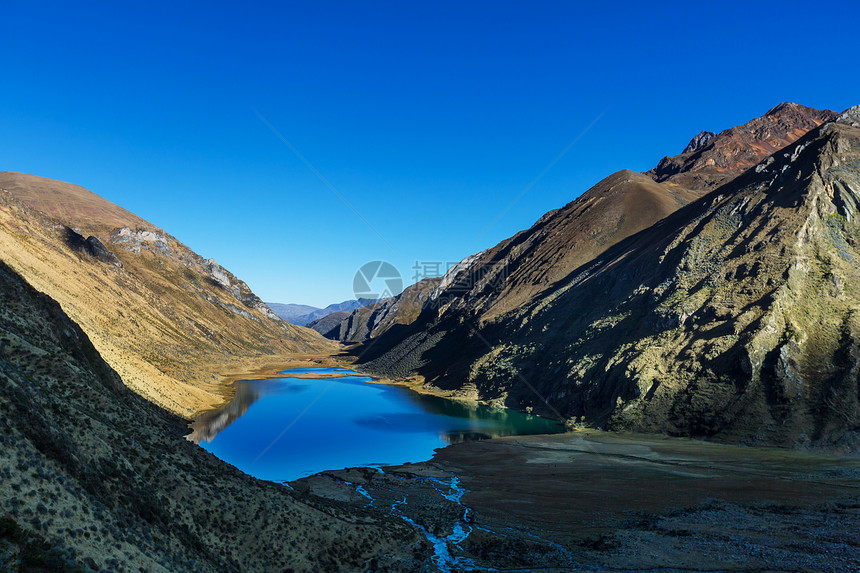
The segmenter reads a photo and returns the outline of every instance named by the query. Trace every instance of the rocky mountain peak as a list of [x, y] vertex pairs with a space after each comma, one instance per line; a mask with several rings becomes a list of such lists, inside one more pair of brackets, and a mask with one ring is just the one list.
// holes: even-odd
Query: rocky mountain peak
[[690, 141], [682, 153], [693, 153], [705, 147], [716, 135], [716, 133], [708, 131], [702, 131]]
[[769, 116], [778, 115], [782, 113], [794, 111], [803, 106], [799, 106], [792, 102], [784, 102], [775, 106], [765, 113], [765, 116]]
[[819, 110], [788, 102], [784, 102], [772, 108], [762, 116], [714, 135], [704, 131], [695, 137], [680, 155], [663, 158], [656, 167], [645, 174], [659, 182], [671, 182], [694, 190], [709, 190], [726, 183], [780, 149], [792, 144], [811, 130], [836, 118], [837, 113], [830, 110]]
[[846, 110], [837, 117], [836, 121], [853, 127], [860, 127], [860, 105], [856, 105]]

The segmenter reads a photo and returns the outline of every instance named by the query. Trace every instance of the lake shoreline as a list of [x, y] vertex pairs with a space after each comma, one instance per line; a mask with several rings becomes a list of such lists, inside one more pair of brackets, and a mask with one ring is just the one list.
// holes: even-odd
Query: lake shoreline
[[306, 360], [281, 365], [275, 372], [272, 368], [258, 370], [253, 378], [232, 381], [234, 399], [220, 408], [204, 412], [189, 424], [190, 433], [185, 438], [256, 478], [282, 482], [326, 470], [362, 466], [385, 466], [430, 460], [437, 449], [456, 443], [514, 435], [563, 433], [566, 428], [557, 421], [507, 408], [499, 408], [418, 392], [400, 385], [373, 383], [371, 378], [340, 365], [321, 367], [318, 360], [309, 367]]
[[[582, 429], [558, 434], [502, 437], [447, 445], [436, 449], [428, 461], [389, 466], [360, 467], [320, 472], [286, 483], [301, 495], [353, 507], [357, 511], [378, 511], [413, 523], [440, 547], [453, 569], [472, 563], [479, 568], [564, 570], [713, 569], [813, 570], [838, 571], [860, 566], [854, 550], [860, 543], [860, 459], [817, 451], [730, 444], [654, 434], [632, 434]], [[345, 368], [371, 378], [371, 383], [405, 388], [417, 393], [476, 404], [476, 400], [443, 395], [426, 388], [421, 381], [376, 380], [336, 356], [304, 355], [255, 371], [253, 378], [235, 376], [236, 380], [279, 378], [286, 368]], [[330, 374], [305, 377], [326, 379]]]
[[[222, 407], [233, 399], [233, 387], [235, 382], [279, 378], [283, 370], [303, 368], [322, 368], [331, 367], [347, 369], [372, 379], [367, 383], [403, 387], [419, 394], [433, 396], [467, 403], [492, 407], [507, 408], [491, 401], [482, 400], [461, 392], [443, 390], [428, 384], [421, 376], [417, 375], [401, 379], [393, 379], [382, 377], [363, 371], [360, 366], [355, 364], [355, 357], [347, 354], [302, 353], [275, 357], [260, 366], [253, 366], [249, 369], [231, 373], [222, 378], [221, 385], [228, 390], [224, 392], [225, 399], [212, 407], [195, 413], [191, 420], [206, 412]], [[562, 423], [566, 421], [542, 413], [536, 415]], [[319, 376], [319, 378], [327, 378], [333, 376]], [[315, 378], [313, 374], [306, 378]]]

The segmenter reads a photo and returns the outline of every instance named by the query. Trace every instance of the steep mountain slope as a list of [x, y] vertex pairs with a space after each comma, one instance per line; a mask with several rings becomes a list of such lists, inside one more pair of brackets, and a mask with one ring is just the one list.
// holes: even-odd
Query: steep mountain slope
[[271, 360], [271, 356], [284, 353], [327, 350], [329, 343], [312, 331], [284, 323], [241, 281], [211, 259], [205, 260], [167, 233], [81, 187], [28, 175], [2, 172], [0, 176], [0, 258], [36, 287], [58, 301], [67, 313], [83, 328], [106, 361], [121, 375], [125, 383], [141, 394], [177, 414], [188, 416], [221, 402], [227, 389], [219, 383], [222, 375], [252, 367], [255, 360]]
[[351, 311], [339, 311], [309, 323], [308, 326], [330, 339], [346, 342], [360, 342], [382, 334], [397, 325], [408, 325], [416, 320], [434, 288], [439, 284], [440, 278], [426, 278], [412, 285], [396, 296]]
[[679, 187], [657, 183], [644, 175], [627, 170], [622, 170], [606, 178], [563, 208], [547, 213], [530, 228], [477, 255], [466, 266], [467, 271], [432, 295], [434, 299], [444, 298], [436, 302], [478, 315], [484, 321], [514, 309], [531, 300], [549, 286], [620, 241], [646, 228], [697, 198], [698, 194]]
[[0, 449], [0, 569], [11, 571], [317, 571], [418, 570], [429, 549], [414, 530], [398, 519], [321, 503], [307, 504], [285, 486], [250, 478], [184, 439], [185, 423], [133, 393], [101, 358], [85, 334], [54, 301], [27, 285], [13, 270], [0, 261]]
[[339, 340], [343, 342], [347, 342], [346, 338], [341, 339], [341, 332], [347, 332], [346, 325], [342, 329], [341, 324], [348, 320], [352, 316], [355, 311], [337, 311], [310, 322], [306, 326], [318, 332], [327, 338], [334, 340]]
[[660, 182], [669, 181], [691, 189], [712, 189], [757, 164], [763, 159], [797, 140], [809, 131], [836, 117], [837, 113], [830, 110], [819, 110], [788, 102], [775, 106], [765, 114], [742, 125], [727, 129], [717, 134], [705, 131], [696, 136], [680, 155], [663, 158], [656, 167], [646, 174]]
[[564, 417], [573, 423], [768, 443], [834, 445], [857, 448], [860, 425], [860, 324], [856, 310], [860, 307], [860, 231], [857, 208], [860, 203], [860, 129], [853, 126], [856, 110], [836, 123], [827, 123], [729, 183], [585, 263], [528, 303], [488, 321], [481, 321], [481, 306], [444, 293], [481, 272], [469, 264], [447, 279], [434, 296], [443, 302], [435, 309], [428, 308], [406, 336], [368, 351], [366, 368], [390, 376], [403, 376], [416, 371], [437, 387], [469, 393], [481, 398]]
[[[809, 130], [834, 117], [836, 113], [785, 103], [772, 109], [764, 116], [716, 134], [701, 134], [691, 141], [683, 155], [663, 159], [658, 167], [643, 175], [625, 169], [611, 175], [562, 208], [547, 213], [530, 228], [488, 250], [468, 258], [461, 264], [469, 269], [469, 274], [460, 276], [455, 284], [450, 284], [457, 272], [452, 272], [443, 282], [447, 286], [430, 296], [434, 306], [450, 305], [459, 311], [475, 316], [477, 321], [483, 323], [531, 301], [551, 285], [622, 240], [648, 227], [706, 193], [712, 186], [729, 182], [764, 157], [763, 150], [776, 150], [794, 141]], [[319, 330], [329, 337], [346, 336], [351, 330], [350, 323], [360, 323], [366, 320], [362, 316], [337, 315], [328, 319]], [[373, 338], [382, 335], [386, 330], [378, 328], [372, 333]], [[353, 336], [339, 340], [359, 341]]]
[[[647, 176], [627, 170], [622, 170], [604, 179], [581, 196], [564, 207], [547, 213], [529, 229], [521, 232], [494, 247], [469, 258], [447, 275], [449, 279], [464, 265], [476, 273], [461, 276], [456, 284], [448, 284], [442, 279], [443, 286], [421, 299], [435, 307], [442, 302], [478, 313], [486, 320], [523, 304], [579, 266], [625, 238], [647, 227], [698, 197], [697, 193], [673, 185], [657, 183]], [[430, 283], [418, 284], [404, 291], [403, 297], [393, 297], [390, 302], [356, 310], [349, 314], [339, 313], [308, 325], [327, 337], [346, 342], [357, 342], [382, 335], [394, 324], [406, 325], [418, 318], [417, 295], [425, 292]], [[436, 300], [444, 290], [445, 301]], [[409, 299], [403, 305], [397, 301]], [[396, 315], [405, 310], [403, 317]]]

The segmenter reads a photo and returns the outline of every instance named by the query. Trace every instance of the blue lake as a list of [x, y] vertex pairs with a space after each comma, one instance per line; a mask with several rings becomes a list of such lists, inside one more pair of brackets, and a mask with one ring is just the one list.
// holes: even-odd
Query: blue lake
[[[336, 368], [284, 369], [282, 378], [235, 383], [235, 398], [222, 408], [201, 414], [192, 425], [190, 439], [218, 457], [252, 476], [273, 481], [289, 481], [322, 471], [362, 466], [380, 466], [425, 461], [431, 458], [435, 449], [457, 442], [512, 435], [559, 433], [565, 428], [554, 421], [508, 409], [495, 408], [420, 394], [402, 387], [369, 383], [370, 378]], [[350, 374], [339, 378], [305, 379], [294, 376], [312, 374]]]

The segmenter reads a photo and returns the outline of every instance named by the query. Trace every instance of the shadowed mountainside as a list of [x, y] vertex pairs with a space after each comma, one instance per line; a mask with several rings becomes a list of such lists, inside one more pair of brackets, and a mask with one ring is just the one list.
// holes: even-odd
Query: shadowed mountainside
[[338, 311], [309, 323], [308, 326], [328, 338], [345, 342], [360, 342], [382, 334], [397, 325], [408, 325], [416, 320], [434, 288], [439, 284], [440, 278], [428, 278], [408, 287], [398, 295], [351, 311]]
[[[564, 418], [575, 424], [737, 440], [753, 443], [829, 445], [856, 450], [860, 425], [858, 374], [860, 370], [860, 327], [856, 310], [860, 305], [858, 205], [860, 201], [860, 134], [850, 113], [835, 123], [827, 123], [732, 181], [584, 263], [526, 303], [486, 321], [480, 289], [502, 294], [507, 286], [481, 282], [486, 265], [500, 274], [510, 262], [482, 254], [445, 278], [433, 298], [441, 303], [426, 307], [419, 320], [394, 340], [382, 340], [364, 349], [367, 371], [400, 378], [416, 372], [437, 388]], [[445, 295], [464, 282], [479, 300]]]
[[[442, 281], [443, 285], [429, 296], [435, 306], [448, 306], [473, 317], [481, 323], [517, 308], [535, 299], [548, 287], [626, 238], [645, 229], [706, 193], [714, 185], [727, 183], [770, 153], [794, 141], [809, 130], [834, 117], [836, 112], [818, 110], [784, 102], [763, 116], [717, 134], [703, 133], [692, 140], [683, 155], [663, 159], [657, 168], [644, 174], [623, 170], [609, 176], [564, 207], [547, 213], [531, 227], [487, 250], [467, 258]], [[330, 338], [352, 342], [363, 340], [367, 335], [355, 336], [355, 325], [367, 322], [366, 311], [354, 315], [338, 314], [316, 325], [315, 329]], [[376, 327], [368, 337], [380, 337], [388, 329]], [[460, 276], [454, 285], [452, 278], [466, 267], [470, 274]], [[404, 324], [410, 322], [401, 317], [393, 323]]]
[[131, 388], [159, 405], [186, 417], [222, 402], [226, 389], [220, 384], [222, 375], [251, 368], [256, 360], [273, 360], [278, 353], [328, 351], [331, 344], [314, 332], [282, 321], [241, 281], [211, 259], [204, 259], [164, 231], [79, 186], [18, 173], [0, 172], [0, 257], [39, 290], [57, 300], [68, 314], [85, 330], [99, 352]]
[[347, 514], [334, 503], [304, 501], [286, 486], [252, 479], [182, 438], [186, 430], [183, 421], [134, 394], [102, 359], [85, 334], [54, 301], [30, 287], [11, 269], [0, 261], [0, 455], [0, 562], [14, 571], [225, 571], [416, 570], [426, 558], [429, 548], [412, 528], [393, 518], [350, 508]]

